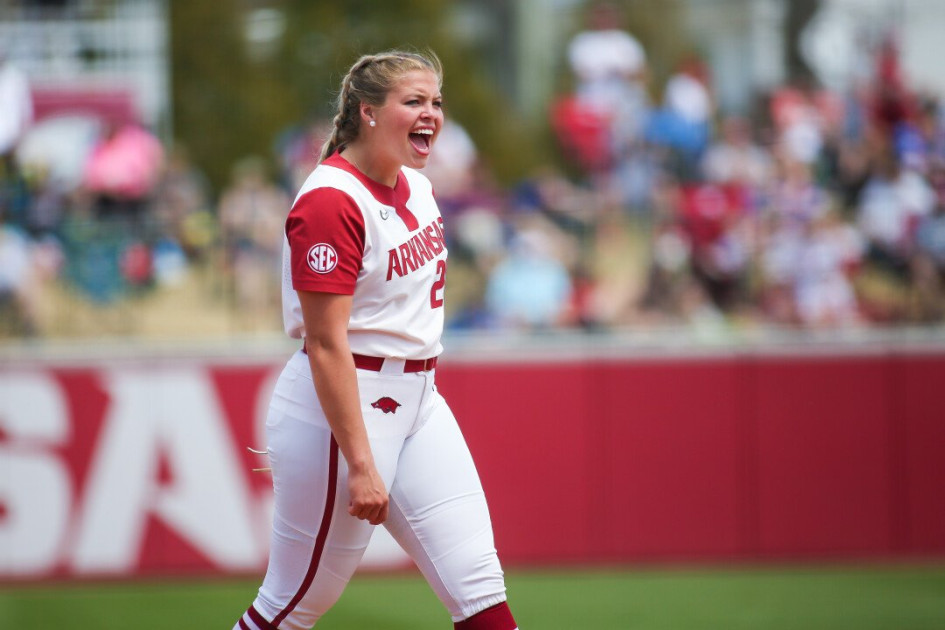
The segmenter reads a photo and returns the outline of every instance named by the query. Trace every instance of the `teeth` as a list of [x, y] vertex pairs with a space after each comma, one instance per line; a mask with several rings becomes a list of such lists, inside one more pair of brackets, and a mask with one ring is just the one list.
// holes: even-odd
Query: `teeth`
[[426, 135], [433, 135], [433, 130], [431, 129], [420, 129], [413, 132], [413, 133], [417, 134]]

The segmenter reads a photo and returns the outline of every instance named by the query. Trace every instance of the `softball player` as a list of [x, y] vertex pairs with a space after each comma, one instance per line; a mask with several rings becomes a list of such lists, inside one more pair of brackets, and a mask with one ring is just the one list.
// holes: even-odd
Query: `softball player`
[[503, 574], [494, 546], [490, 516], [476, 469], [454, 417], [435, 385], [435, 367], [440, 353], [447, 254], [441, 219], [429, 180], [414, 170], [424, 166], [443, 123], [441, 96], [442, 70], [436, 57], [396, 51], [359, 58], [343, 81], [332, 135], [322, 150], [321, 161], [300, 190], [286, 222], [283, 273], [283, 312], [287, 334], [304, 340], [302, 349], [290, 358], [275, 387], [266, 424], [275, 502], [269, 566], [257, 597], [233, 630], [310, 629], [337, 600], [359, 563], [375, 525], [383, 524], [412, 558], [448, 610], [458, 630], [515, 630], [516, 624], [507, 605]]

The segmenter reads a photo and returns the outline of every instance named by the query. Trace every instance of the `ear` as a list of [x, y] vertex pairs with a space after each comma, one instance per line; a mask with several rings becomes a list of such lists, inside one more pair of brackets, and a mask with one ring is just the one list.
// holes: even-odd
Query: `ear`
[[361, 102], [360, 107], [360, 112], [361, 122], [365, 124], [369, 124], [374, 118], [374, 109], [372, 105]]

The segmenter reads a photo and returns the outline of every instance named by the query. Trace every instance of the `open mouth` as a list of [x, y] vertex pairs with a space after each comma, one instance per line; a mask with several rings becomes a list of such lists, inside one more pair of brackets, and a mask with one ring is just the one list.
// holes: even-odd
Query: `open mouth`
[[432, 145], [433, 131], [432, 129], [420, 129], [409, 134], [409, 139], [415, 150], [424, 155], [428, 154]]

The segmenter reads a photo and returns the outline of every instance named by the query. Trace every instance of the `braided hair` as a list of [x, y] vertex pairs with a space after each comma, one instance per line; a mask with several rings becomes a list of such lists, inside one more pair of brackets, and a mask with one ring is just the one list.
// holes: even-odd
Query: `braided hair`
[[443, 77], [442, 65], [436, 55], [431, 51], [424, 54], [394, 50], [372, 55], [365, 55], [356, 61], [342, 81], [341, 90], [337, 99], [337, 112], [333, 120], [333, 129], [330, 137], [322, 146], [319, 162], [339, 151], [357, 138], [360, 130], [360, 104], [365, 103], [370, 105], [379, 106], [383, 104], [388, 93], [397, 81], [406, 73], [417, 70], [433, 71], [441, 84]]

